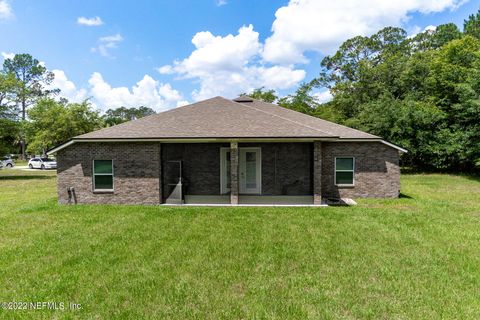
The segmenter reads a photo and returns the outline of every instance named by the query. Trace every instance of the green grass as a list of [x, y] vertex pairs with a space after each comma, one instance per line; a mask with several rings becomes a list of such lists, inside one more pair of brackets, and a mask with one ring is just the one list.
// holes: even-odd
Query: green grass
[[28, 161], [26, 160], [17, 159], [16, 161], [15, 159], [15, 165], [18, 166], [24, 166], [28, 165]]
[[36, 310], [22, 311], [0, 310], [0, 318], [96, 318], [103, 319], [186, 318], [231, 319], [241, 318], [290, 319], [427, 319], [480, 319], [480, 181], [474, 178], [450, 175], [402, 175], [402, 198], [393, 200], [361, 200], [357, 207], [301, 208], [178, 208], [151, 206], [123, 206], [103, 205], [60, 206], [56, 204], [54, 172], [2, 170], [0, 174], [0, 301], [49, 301], [81, 303], [82, 310]]

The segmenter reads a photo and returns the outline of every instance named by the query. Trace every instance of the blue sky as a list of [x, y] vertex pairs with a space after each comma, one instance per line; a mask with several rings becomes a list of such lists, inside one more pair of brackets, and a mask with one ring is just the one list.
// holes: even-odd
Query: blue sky
[[[281, 94], [293, 92], [300, 83], [316, 76], [319, 71], [319, 62], [324, 55], [332, 53], [341, 42], [356, 34], [369, 35], [385, 25], [400, 25], [410, 33], [418, 32], [429, 26], [453, 21], [461, 27], [464, 18], [478, 10], [480, 3], [476, 1], [450, 0], [421, 0], [397, 1], [373, 0], [356, 1], [348, 0], [327, 1], [321, 0], [270, 1], [228, 0], [179, 1], [54, 1], [0, 0], [0, 51], [5, 58], [14, 53], [30, 53], [56, 73], [55, 86], [60, 87], [65, 97], [77, 102], [88, 97], [101, 110], [109, 107], [149, 105], [159, 111], [217, 95], [229, 97], [262, 86], [276, 90]], [[329, 93], [320, 91], [317, 97], [322, 100], [328, 99]]]

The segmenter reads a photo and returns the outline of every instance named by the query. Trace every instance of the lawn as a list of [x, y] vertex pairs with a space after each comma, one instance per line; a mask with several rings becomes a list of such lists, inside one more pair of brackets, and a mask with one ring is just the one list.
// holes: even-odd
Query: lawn
[[54, 172], [1, 170], [0, 175], [0, 301], [81, 303], [81, 310], [0, 310], [0, 318], [97, 318], [101, 319], [188, 318], [229, 319], [244, 318], [287, 319], [413, 319], [480, 319], [480, 180], [463, 176], [431, 174], [402, 176], [402, 198], [393, 200], [360, 200], [357, 207], [299, 208], [177, 208], [153, 206], [59, 206], [56, 202]]

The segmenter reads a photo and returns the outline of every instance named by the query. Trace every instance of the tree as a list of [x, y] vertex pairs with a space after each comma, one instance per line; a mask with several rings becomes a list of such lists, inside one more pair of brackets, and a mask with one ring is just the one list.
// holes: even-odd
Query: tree
[[247, 94], [245, 93], [241, 93], [240, 96], [246, 95], [252, 98], [266, 102], [271, 103], [275, 102], [278, 98], [274, 90], [265, 90], [264, 86], [259, 88], [255, 89], [251, 92]]
[[143, 117], [157, 113], [153, 109], [143, 106], [142, 106], [138, 108], [131, 108], [121, 107], [114, 109], [108, 109], [103, 116], [105, 123], [110, 126], [116, 125], [124, 122], [142, 118]]
[[463, 35], [455, 23], [448, 23], [447, 24], [443, 24], [436, 27], [435, 30], [427, 30], [418, 34], [414, 37], [407, 40], [412, 53], [428, 51], [428, 50], [437, 49], [441, 47], [447, 43], [453, 40], [461, 38]]
[[0, 156], [9, 153], [16, 153], [19, 151], [14, 149], [20, 132], [20, 124], [17, 120], [18, 110], [13, 98], [18, 87], [18, 83], [16, 79], [12, 74], [8, 74], [0, 71]]
[[310, 93], [312, 89], [311, 84], [307, 83], [303, 83], [296, 91], [294, 94], [291, 94], [281, 98], [278, 101], [278, 105], [296, 111], [312, 115], [316, 110], [319, 104], [316, 100]]
[[436, 52], [431, 62], [431, 74], [426, 80], [431, 94], [430, 100], [437, 104], [448, 116], [445, 120], [445, 124], [452, 136], [445, 142], [456, 146], [455, 151], [443, 161], [462, 169], [472, 168], [474, 159], [480, 158], [480, 113], [480, 39], [467, 35], [460, 39], [451, 41]]
[[87, 100], [81, 103], [68, 103], [66, 100], [56, 101], [50, 98], [43, 98], [28, 110], [29, 121], [26, 130], [29, 143], [28, 148], [28, 152], [37, 154], [40, 153], [44, 154], [47, 150], [57, 145], [65, 142], [74, 136], [86, 133], [103, 127], [104, 123], [98, 112], [93, 110]]
[[471, 14], [468, 18], [468, 19], [464, 20], [464, 33], [480, 39], [480, 10], [475, 14]]
[[310, 83], [315, 87], [328, 87], [333, 96], [333, 100], [326, 104], [317, 106], [314, 111], [308, 109], [296, 108], [296, 110], [319, 116], [318, 109], [337, 122], [372, 133], [392, 142], [405, 147], [410, 151], [403, 158], [404, 162], [416, 167], [434, 169], [452, 169], [471, 170], [480, 158], [480, 60], [480, 39], [475, 36], [475, 27], [480, 17], [480, 13], [475, 16], [470, 16], [464, 35], [451, 23], [439, 26], [435, 31], [424, 32], [413, 38], [407, 37], [404, 30], [397, 28], [385, 28], [370, 37], [355, 37], [344, 42], [334, 55], [325, 57], [322, 61], [322, 70], [319, 76]]
[[20, 131], [20, 123], [7, 118], [0, 118], [0, 157], [6, 155], [4, 154], [16, 153], [14, 147], [18, 143], [18, 139]]
[[443, 24], [438, 26], [431, 36], [432, 48], [439, 48], [453, 40], [462, 38], [462, 34], [456, 24], [452, 23]]
[[[47, 90], [45, 86], [50, 85], [54, 78], [54, 74], [46, 69], [38, 60], [33, 58], [30, 54], [16, 54], [13, 59], [6, 59], [3, 64], [4, 73], [13, 74], [19, 83], [18, 87], [15, 93], [15, 101], [20, 106], [21, 112], [21, 118], [24, 122], [26, 119], [26, 115], [27, 107], [33, 104], [39, 99], [48, 95], [53, 92], [58, 92], [58, 90]], [[25, 139], [22, 139], [21, 143], [22, 149], [22, 155], [25, 156]]]
[[4, 72], [0, 72], [0, 119], [15, 119], [18, 113], [18, 109], [16, 103], [15, 105], [14, 97], [19, 85], [17, 80], [13, 74], [6, 73]]

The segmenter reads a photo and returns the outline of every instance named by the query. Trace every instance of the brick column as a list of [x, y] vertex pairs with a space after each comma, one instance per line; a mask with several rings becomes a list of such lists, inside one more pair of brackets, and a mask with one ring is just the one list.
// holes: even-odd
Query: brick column
[[231, 205], [238, 205], [239, 199], [239, 181], [238, 177], [239, 171], [239, 163], [238, 142], [230, 142], [230, 166], [231, 164], [230, 173], [230, 181], [231, 187], [230, 185]]
[[313, 146], [313, 188], [314, 204], [317, 205], [321, 204], [321, 200], [322, 200], [321, 196], [322, 192], [321, 188], [322, 186], [322, 146], [320, 141], [314, 141]]
[[163, 202], [163, 188], [162, 169], [162, 145], [163, 144], [159, 143], [158, 155], [159, 157], [158, 169], [159, 177], [159, 204], [162, 204]]

